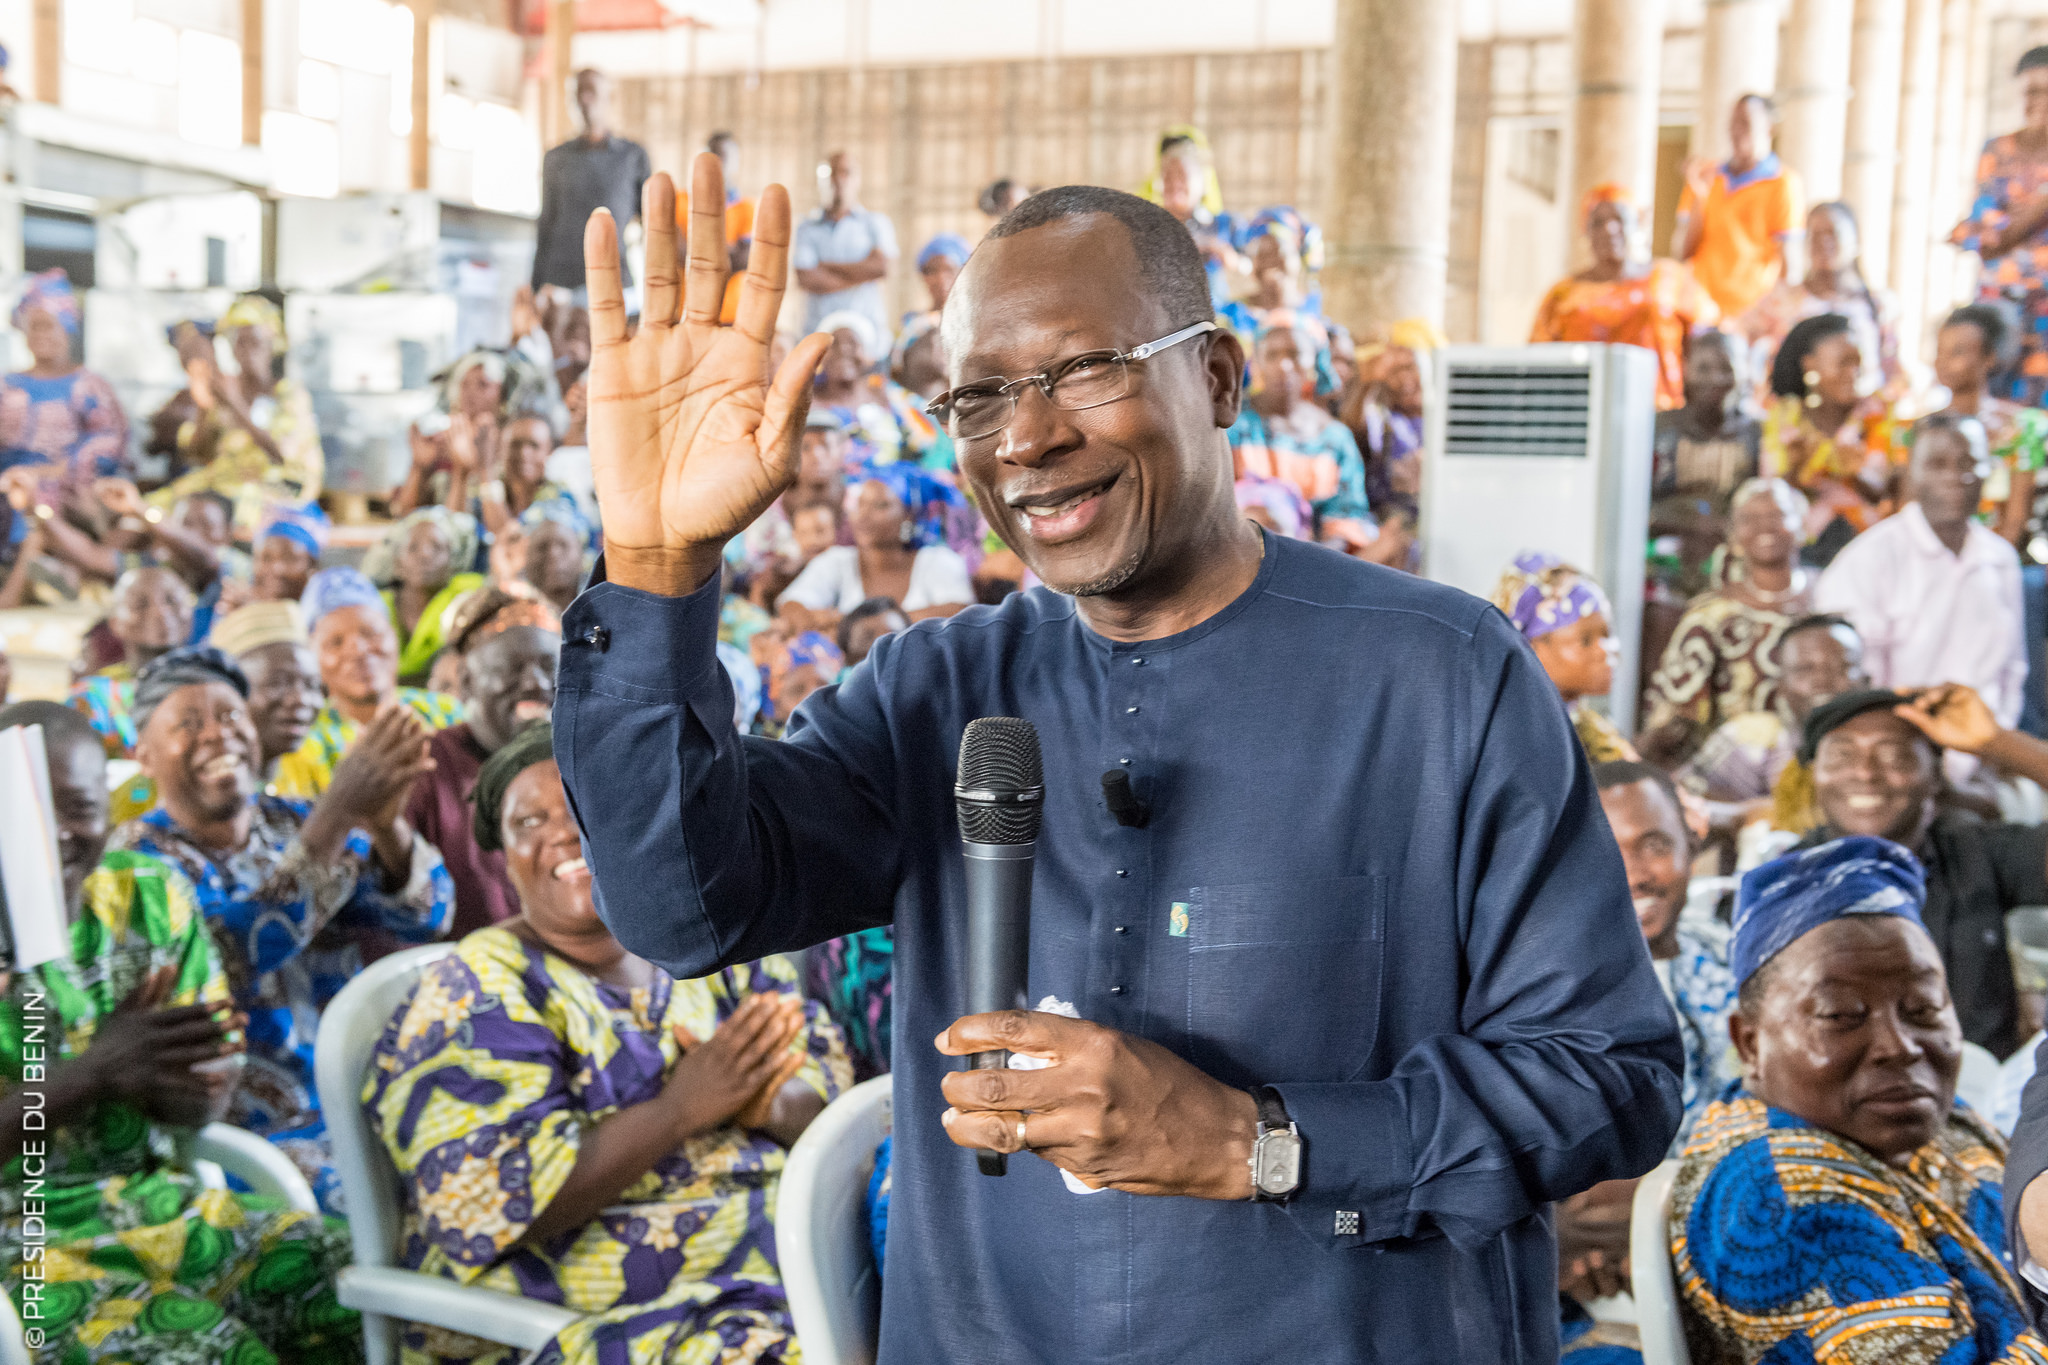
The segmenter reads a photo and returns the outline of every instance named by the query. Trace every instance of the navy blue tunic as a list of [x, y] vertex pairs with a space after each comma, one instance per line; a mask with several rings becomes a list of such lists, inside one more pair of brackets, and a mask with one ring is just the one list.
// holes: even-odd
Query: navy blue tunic
[[[1071, 599], [1041, 588], [885, 639], [843, 685], [812, 696], [779, 743], [734, 735], [729, 681], [714, 656], [718, 587], [673, 600], [598, 582], [568, 612], [556, 707], [556, 751], [610, 927], [632, 949], [682, 977], [884, 923], [895, 923], [895, 1159], [882, 1320], [884, 1362], [1551, 1361], [1559, 1348], [1550, 1201], [1656, 1164], [1680, 1122], [1681, 1043], [1637, 928], [1619, 856], [1559, 697], [1501, 614], [1471, 595], [1270, 535], [1257, 579], [1237, 601], [1188, 632], [1136, 644], [1112, 643], [1087, 628]], [[963, 726], [986, 714], [1027, 717], [1042, 737], [1047, 791], [1034, 883], [1029, 993], [1074, 1004], [1082, 1017], [1157, 1041], [1231, 1085], [1276, 1084], [1307, 1142], [1305, 1189], [1287, 1206], [1068, 1191], [1050, 1163], [1022, 1155], [996, 1180], [944, 1136], [936, 1034], [964, 1011], [963, 874], [951, 786]], [[1145, 829], [1120, 827], [1103, 808], [1100, 774], [1122, 765], [1153, 812]]]

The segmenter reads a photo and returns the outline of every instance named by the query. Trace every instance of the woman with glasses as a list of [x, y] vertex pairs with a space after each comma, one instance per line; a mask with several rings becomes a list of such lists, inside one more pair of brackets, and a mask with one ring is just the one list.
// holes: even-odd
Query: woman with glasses
[[1269, 311], [1252, 348], [1251, 383], [1238, 419], [1228, 432], [1237, 477], [1280, 480], [1296, 488], [1314, 511], [1314, 538], [1344, 552], [1370, 558], [1379, 534], [1367, 501], [1365, 463], [1351, 430], [1312, 399], [1317, 387], [1317, 358], [1324, 350], [1310, 322], [1287, 309]]

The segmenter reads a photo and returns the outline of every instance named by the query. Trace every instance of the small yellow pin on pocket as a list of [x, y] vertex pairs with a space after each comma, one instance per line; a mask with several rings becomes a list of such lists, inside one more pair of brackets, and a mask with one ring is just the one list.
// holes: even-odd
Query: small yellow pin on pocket
[[1189, 923], [1190, 905], [1184, 902], [1175, 902], [1171, 904], [1169, 918], [1169, 935], [1175, 937], [1187, 937], [1189, 932]]

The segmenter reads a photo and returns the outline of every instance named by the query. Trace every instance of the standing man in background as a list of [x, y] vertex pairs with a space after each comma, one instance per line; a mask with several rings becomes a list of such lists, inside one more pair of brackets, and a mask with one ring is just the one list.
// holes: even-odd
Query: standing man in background
[[1783, 166], [1771, 143], [1776, 109], [1766, 96], [1752, 93], [1738, 97], [1731, 115], [1729, 160], [1717, 168], [1703, 158], [1693, 158], [1685, 167], [1686, 185], [1680, 200], [1672, 254], [1691, 265], [1695, 278], [1714, 299], [1725, 318], [1736, 319], [1757, 303], [1786, 272], [1786, 247], [1804, 217], [1803, 191], [1797, 172]]
[[[726, 186], [724, 224], [727, 255], [732, 273], [723, 300], [719, 321], [729, 326], [735, 319], [739, 286], [749, 259], [756, 206], [755, 199], [742, 196], [738, 188], [741, 147], [736, 135], [729, 131], [719, 129], [707, 139], [704, 149], [720, 160]], [[680, 190], [677, 196], [677, 219], [679, 232], [688, 230], [689, 194]]]
[[833, 154], [824, 167], [824, 204], [796, 226], [792, 261], [798, 283], [807, 296], [802, 327], [814, 332], [822, 318], [839, 309], [850, 309], [870, 318], [886, 355], [893, 332], [881, 282], [899, 252], [894, 226], [886, 215], [865, 208], [860, 204], [861, 168], [858, 158], [847, 151]]
[[[593, 211], [605, 207], [621, 225], [637, 216], [643, 186], [650, 173], [649, 157], [641, 145], [613, 134], [608, 123], [610, 81], [601, 72], [586, 67], [575, 75], [574, 98], [584, 132], [546, 152], [542, 169], [542, 197], [531, 283], [536, 290], [551, 283], [572, 291], [577, 307], [587, 304], [582, 249], [583, 226]], [[629, 272], [623, 283], [632, 284]]]

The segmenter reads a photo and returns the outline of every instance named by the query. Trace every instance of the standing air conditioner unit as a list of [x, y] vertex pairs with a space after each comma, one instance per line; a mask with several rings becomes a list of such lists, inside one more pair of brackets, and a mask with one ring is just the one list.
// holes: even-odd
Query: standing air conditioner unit
[[1554, 343], [1511, 347], [1454, 346], [1437, 351], [1427, 413], [1421, 525], [1423, 572], [1431, 578], [1488, 598], [1507, 564], [1525, 549], [1547, 551], [1595, 576], [1613, 602], [1612, 628], [1620, 653], [1606, 710], [1626, 734], [1635, 728], [1657, 369], [1653, 352], [1626, 345]]

